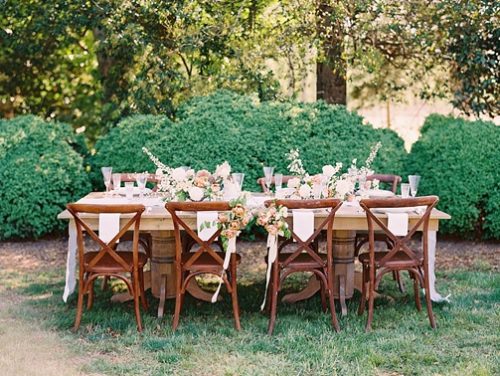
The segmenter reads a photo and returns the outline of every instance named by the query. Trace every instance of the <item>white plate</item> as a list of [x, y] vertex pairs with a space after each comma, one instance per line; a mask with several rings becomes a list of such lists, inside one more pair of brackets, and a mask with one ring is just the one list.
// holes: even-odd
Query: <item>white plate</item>
[[405, 207], [385, 208], [378, 208], [372, 210], [379, 213], [419, 213], [425, 211], [425, 206], [420, 206], [416, 207]]
[[[113, 189], [113, 193], [116, 193], [123, 196], [126, 196], [127, 192], [127, 188], [123, 187], [118, 188], [120, 189], [114, 190]], [[136, 196], [140, 195], [140, 190], [138, 187], [134, 187], [133, 190], [133, 195]], [[146, 187], [143, 191], [144, 194], [148, 194], [151, 193], [151, 189], [147, 188]]]
[[369, 189], [371, 190], [367, 190], [363, 191], [363, 195], [370, 196], [368, 197], [375, 198], [379, 198], [392, 197], [396, 195], [391, 191], [376, 189]]

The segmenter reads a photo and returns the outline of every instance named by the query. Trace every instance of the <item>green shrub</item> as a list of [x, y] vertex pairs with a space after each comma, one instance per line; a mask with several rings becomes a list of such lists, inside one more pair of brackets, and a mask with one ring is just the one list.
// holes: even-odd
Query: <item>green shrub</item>
[[286, 154], [293, 148], [300, 149], [305, 166], [312, 173], [319, 172], [324, 164], [342, 161], [347, 167], [354, 157], [362, 163], [369, 153], [370, 147], [378, 141], [382, 141], [383, 147], [374, 165], [379, 172], [400, 173], [406, 153], [402, 141], [393, 131], [376, 129], [364, 124], [361, 117], [342, 106], [332, 106], [324, 103], [304, 104], [293, 102], [259, 102], [256, 97], [239, 95], [228, 91], [219, 91], [209, 96], [193, 98], [178, 109], [176, 122], [172, 123], [162, 116], [136, 116], [125, 119], [105, 137], [96, 144], [97, 153], [92, 160], [94, 181], [102, 187], [99, 167], [109, 165], [118, 171], [156, 170], [154, 166], [141, 151], [142, 146], [146, 146], [166, 164], [174, 167], [184, 165], [197, 169], [205, 168], [213, 171], [217, 165], [226, 160], [231, 164], [233, 172], [245, 172], [245, 189], [258, 190], [256, 179], [262, 176], [262, 166], [274, 165], [277, 172], [287, 173]]
[[287, 173], [287, 164], [286, 155], [293, 147], [300, 150], [305, 167], [312, 173], [319, 172], [324, 164], [342, 161], [347, 167], [353, 158], [358, 158], [362, 162], [368, 156], [371, 146], [382, 140], [383, 148], [373, 167], [382, 172], [400, 172], [406, 153], [401, 139], [392, 131], [375, 129], [368, 125], [364, 125], [361, 117], [342, 106], [332, 106], [324, 103], [306, 104], [294, 102], [259, 102], [255, 97], [243, 96], [227, 91], [220, 91], [211, 96], [195, 98], [182, 106], [178, 112], [178, 120], [163, 137], [152, 140], [149, 144], [151, 148], [159, 151], [158, 156], [167, 164], [173, 166], [188, 165], [196, 169], [203, 168], [214, 169], [216, 165], [228, 159], [234, 171], [245, 172], [245, 188], [257, 190], [256, 179], [262, 176], [262, 166], [267, 165], [275, 166], [277, 172]]
[[[142, 115], [136, 115], [124, 119], [105, 136], [98, 141], [95, 146], [96, 152], [91, 158], [91, 177], [94, 187], [102, 190], [104, 186], [100, 168], [104, 166], [111, 166], [115, 172], [132, 172], [147, 171], [154, 172], [155, 168], [150, 162], [148, 158], [142, 151], [142, 147], [150, 143], [156, 139], [168, 133], [171, 126], [170, 120], [164, 116]], [[158, 153], [162, 150], [156, 150], [153, 145], [152, 151]]]
[[451, 221], [443, 221], [442, 228], [445, 232], [471, 236], [500, 239], [500, 171], [499, 167], [500, 155], [500, 128], [490, 122], [476, 121], [467, 121], [463, 119], [431, 114], [425, 121], [420, 139], [414, 144], [406, 162], [406, 174], [420, 174], [422, 178], [419, 189], [419, 195], [435, 194], [440, 196], [439, 208], [452, 216]]
[[48, 122], [33, 116], [22, 116], [9, 120], [0, 120], [0, 178], [2, 185], [0, 192], [0, 239], [15, 238], [37, 237], [64, 227], [63, 221], [59, 221], [56, 217], [66, 204], [77, 199], [90, 190], [88, 176], [83, 167], [83, 159], [74, 148], [84, 151], [84, 145], [81, 138], [75, 136], [70, 126], [62, 123]]

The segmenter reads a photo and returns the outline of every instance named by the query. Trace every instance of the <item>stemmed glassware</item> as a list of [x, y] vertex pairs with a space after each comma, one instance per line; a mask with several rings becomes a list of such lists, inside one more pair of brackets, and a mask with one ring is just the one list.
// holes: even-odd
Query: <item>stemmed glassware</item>
[[102, 167], [101, 170], [103, 176], [104, 182], [106, 189], [106, 193], [107, 195], [110, 189], [112, 173], [112, 167]]
[[231, 174], [234, 184], [235, 182], [238, 186], [238, 188], [241, 192], [245, 174], [243, 173], [232, 173], [232, 176]]
[[410, 187], [410, 192], [412, 197], [415, 197], [417, 193], [418, 188], [421, 177], [417, 175], [410, 175], [408, 176]]
[[118, 193], [119, 188], [120, 190], [121, 182], [121, 174], [119, 173], [113, 173], [112, 175], [113, 185], [113, 189], [115, 193]]
[[267, 167], [263, 167], [263, 169], [265, 180], [266, 187], [267, 187], [269, 191], [270, 191], [272, 183], [273, 174], [274, 170], [274, 167], [270, 167], [266, 166]]
[[276, 191], [280, 190], [282, 188], [283, 178], [283, 174], [276, 173], [274, 176], [274, 180], [275, 186]]
[[137, 184], [140, 192], [140, 199], [144, 198], [143, 197], [146, 184], [147, 180], [147, 174], [145, 173], [139, 173], [135, 176]]

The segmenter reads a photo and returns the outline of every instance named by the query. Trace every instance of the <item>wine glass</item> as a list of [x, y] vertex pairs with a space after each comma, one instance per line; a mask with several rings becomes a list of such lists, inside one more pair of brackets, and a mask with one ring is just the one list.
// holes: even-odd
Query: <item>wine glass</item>
[[114, 190], [116, 194], [120, 188], [121, 184], [121, 174], [119, 173], [114, 173], [112, 174], [113, 186], [113, 190]]
[[146, 185], [147, 179], [147, 173], [139, 173], [135, 176], [137, 184], [140, 192], [140, 199], [144, 198], [143, 197], [144, 191]]
[[237, 184], [240, 191], [242, 190], [242, 185], [244, 180], [245, 174], [243, 173], [232, 173], [232, 178], [234, 182], [235, 183]]
[[265, 178], [265, 182], [266, 186], [270, 192], [271, 185], [273, 176], [274, 168], [275, 167], [269, 167], [265, 166], [267, 167], [263, 167], [263, 170]]
[[280, 190], [282, 187], [283, 178], [283, 174], [276, 173], [274, 177], [275, 181], [274, 180], [275, 186], [276, 191]]
[[106, 194], [109, 192], [111, 184], [112, 171], [112, 167], [102, 167], [101, 170], [103, 176], [104, 182], [106, 189]]
[[410, 192], [412, 197], [415, 197], [417, 193], [418, 188], [421, 177], [417, 175], [410, 175], [408, 176], [410, 187]]

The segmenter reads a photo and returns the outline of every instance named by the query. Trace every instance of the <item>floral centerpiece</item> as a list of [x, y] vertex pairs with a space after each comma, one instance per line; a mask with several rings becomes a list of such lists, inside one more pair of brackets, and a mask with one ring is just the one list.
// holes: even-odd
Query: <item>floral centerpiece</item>
[[154, 164], [157, 168], [156, 173], [158, 180], [158, 191], [166, 194], [166, 199], [171, 200], [184, 201], [188, 200], [195, 201], [202, 201], [206, 199], [213, 200], [222, 198], [222, 194], [224, 187], [230, 177], [231, 167], [227, 161], [218, 166], [213, 174], [206, 170], [195, 171], [192, 169], [186, 169], [182, 167], [172, 168], [164, 164], [146, 148], [144, 146], [143, 150]]

